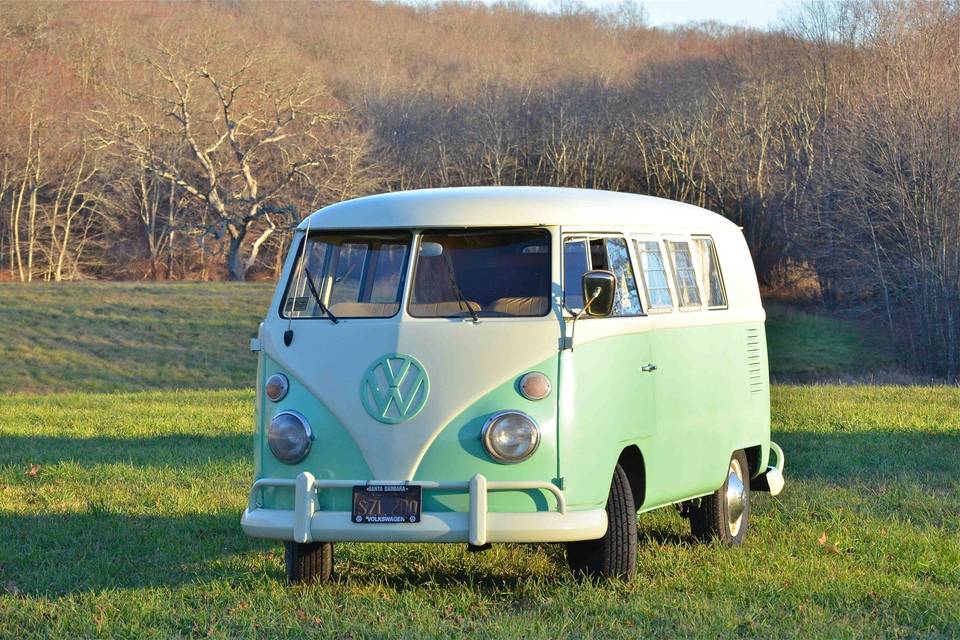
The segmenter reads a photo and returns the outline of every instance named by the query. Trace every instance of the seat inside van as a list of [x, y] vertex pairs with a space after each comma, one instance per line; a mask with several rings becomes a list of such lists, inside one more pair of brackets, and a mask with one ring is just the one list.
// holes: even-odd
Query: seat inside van
[[332, 314], [335, 316], [348, 318], [353, 317], [386, 317], [393, 316], [399, 310], [399, 303], [347, 302], [333, 303], [329, 308]]
[[[470, 315], [468, 311], [463, 304], [456, 300], [448, 301], [428, 303], [411, 303], [409, 306], [409, 313], [415, 317], [445, 317], [462, 315], [466, 316]], [[468, 300], [466, 304], [470, 306], [475, 312], [480, 313], [482, 309], [481, 305], [477, 302]]]
[[503, 297], [496, 300], [486, 309], [496, 315], [515, 316], [541, 316], [546, 314], [549, 306], [548, 300], [547, 296], [517, 296], [513, 297]]

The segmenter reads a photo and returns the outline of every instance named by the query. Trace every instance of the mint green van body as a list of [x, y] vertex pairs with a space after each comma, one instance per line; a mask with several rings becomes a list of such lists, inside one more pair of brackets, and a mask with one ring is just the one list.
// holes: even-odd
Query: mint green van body
[[[324, 559], [302, 564], [326, 544], [342, 541], [461, 542], [479, 549], [492, 542], [600, 542], [612, 536], [610, 511], [617, 477], [626, 478], [629, 510], [634, 514], [673, 504], [703, 521], [710, 497], [732, 495], [741, 513], [750, 488], [777, 493], [782, 486], [783, 455], [770, 439], [768, 371], [763, 312], [752, 262], [740, 229], [719, 215], [688, 205], [645, 196], [572, 189], [504, 187], [427, 190], [380, 195], [340, 203], [318, 211], [300, 225], [276, 293], [252, 348], [258, 355], [254, 456], [255, 480], [241, 525], [248, 535], [287, 541], [288, 572], [292, 579], [324, 578]], [[587, 273], [610, 277], [616, 294], [610, 312], [592, 316], [591, 291], [583, 288]]]

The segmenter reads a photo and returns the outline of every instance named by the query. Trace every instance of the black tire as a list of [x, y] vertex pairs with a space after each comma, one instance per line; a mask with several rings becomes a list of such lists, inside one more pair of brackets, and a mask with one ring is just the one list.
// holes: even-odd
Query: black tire
[[333, 573], [333, 542], [296, 543], [289, 541], [284, 541], [285, 551], [284, 555], [287, 579], [291, 584], [303, 584], [326, 583], [331, 580]]
[[[739, 546], [743, 542], [748, 530], [750, 511], [749, 467], [744, 453], [741, 449], [732, 455], [727, 475], [722, 486], [712, 494], [697, 501], [691, 501], [689, 508], [689, 516], [692, 535], [703, 543], [715, 540], [724, 545], [731, 546]], [[737, 483], [742, 484], [742, 511], [738, 518], [732, 518], [736, 513], [735, 501], [728, 499], [728, 491], [732, 489], [731, 496], [737, 495]], [[733, 478], [737, 473], [737, 481]]]
[[618, 578], [630, 581], [636, 570], [637, 544], [637, 511], [631, 488], [626, 474], [618, 463], [615, 468], [606, 508], [608, 520], [608, 527], [604, 536], [595, 540], [579, 541], [567, 543], [567, 557], [569, 566], [575, 575], [596, 578]]

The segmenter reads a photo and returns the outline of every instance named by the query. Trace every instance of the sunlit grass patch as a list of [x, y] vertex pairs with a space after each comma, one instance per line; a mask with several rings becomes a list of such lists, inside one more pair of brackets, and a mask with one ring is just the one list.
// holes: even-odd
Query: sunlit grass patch
[[59, 284], [0, 284], [0, 325], [3, 329], [0, 354], [6, 375], [0, 376], [0, 391], [86, 391], [105, 392], [154, 389], [251, 387], [256, 364], [247, 347], [264, 315], [273, 290], [273, 283], [136, 283], [90, 282]]
[[[250, 388], [254, 380], [256, 361], [247, 347], [265, 313], [273, 292], [273, 283], [138, 283], [86, 282], [63, 284], [0, 284], [0, 326], [5, 330], [0, 345], [0, 361], [7, 366], [8, 375], [0, 376], [0, 391], [65, 392], [108, 392], [165, 389]], [[771, 372], [776, 376], [801, 380], [860, 376], [894, 368], [896, 361], [889, 340], [874, 326], [772, 306], [768, 311], [767, 331]]]

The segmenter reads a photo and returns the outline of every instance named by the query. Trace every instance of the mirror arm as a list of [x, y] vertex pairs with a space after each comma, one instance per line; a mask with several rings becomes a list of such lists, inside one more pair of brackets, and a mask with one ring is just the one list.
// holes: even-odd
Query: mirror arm
[[601, 294], [601, 289], [597, 287], [590, 298], [585, 303], [583, 307], [573, 318], [571, 322], [571, 327], [569, 341], [569, 345], [563, 345], [571, 351], [573, 351], [575, 330], [576, 323], [587, 311], [590, 306]]
[[574, 318], [574, 322], [586, 313], [593, 302], [600, 296], [602, 292], [600, 286], [594, 289], [592, 296], [586, 301], [583, 307]]

